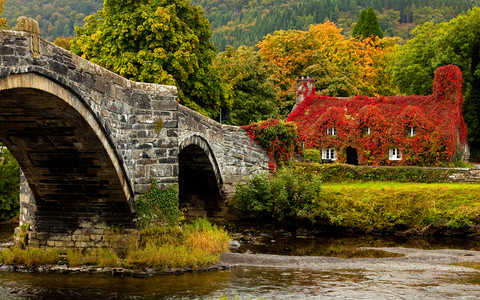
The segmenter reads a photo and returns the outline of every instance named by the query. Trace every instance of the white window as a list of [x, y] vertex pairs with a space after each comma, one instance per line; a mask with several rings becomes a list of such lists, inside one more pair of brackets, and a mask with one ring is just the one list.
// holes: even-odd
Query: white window
[[335, 127], [330, 127], [332, 128], [327, 128], [327, 135], [331, 135], [333, 136], [337, 135], [337, 132]]
[[322, 160], [330, 160], [335, 161], [336, 159], [336, 152], [334, 148], [329, 148], [325, 149], [322, 149]]
[[407, 127], [407, 136], [410, 137], [414, 137], [416, 134], [416, 127]]
[[402, 156], [400, 150], [396, 148], [392, 148], [394, 149], [389, 149], [389, 160], [395, 161], [396, 160], [401, 160], [402, 158]]
[[362, 129], [363, 135], [370, 135], [371, 133], [370, 127], [363, 127]]

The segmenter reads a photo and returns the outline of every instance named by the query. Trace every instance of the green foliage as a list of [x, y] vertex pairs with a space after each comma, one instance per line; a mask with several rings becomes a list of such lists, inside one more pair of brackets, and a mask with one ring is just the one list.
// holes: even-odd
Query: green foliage
[[166, 223], [171, 225], [176, 224], [179, 220], [180, 215], [178, 197], [178, 187], [175, 185], [170, 186], [166, 189], [160, 189], [156, 180], [153, 179], [151, 189], [139, 197], [135, 204], [137, 216], [137, 224], [141, 227], [147, 227], [156, 224], [164, 224]]
[[18, 164], [7, 148], [0, 143], [0, 221], [8, 220], [18, 214], [19, 206], [19, 187], [20, 169]]
[[[480, 184], [424, 183], [407, 183], [370, 181], [379, 178], [387, 179], [412, 180], [427, 182], [434, 181], [426, 168], [424, 172], [410, 168], [381, 168], [388, 172], [382, 172], [380, 168], [371, 168], [369, 172], [361, 173], [366, 169], [354, 170], [338, 164], [326, 169], [318, 168], [307, 168], [296, 165], [291, 165], [278, 171], [277, 176], [257, 175], [251, 178], [248, 183], [239, 185], [231, 209], [241, 218], [249, 220], [260, 220], [267, 223], [274, 222], [287, 227], [293, 224], [308, 223], [315, 227], [330, 226], [363, 232], [376, 231], [390, 231], [411, 229], [420, 233], [427, 226], [461, 232], [470, 232], [480, 225], [478, 217], [480, 210], [478, 203], [480, 195]], [[345, 179], [345, 183], [327, 183], [333, 180]], [[447, 174], [438, 174], [438, 181]], [[353, 182], [361, 178], [366, 182]], [[395, 177], [390, 174], [400, 171]]]
[[308, 163], [296, 163], [293, 171], [300, 174], [305, 173], [311, 174], [320, 177], [323, 182], [357, 182], [380, 181], [410, 182], [423, 183], [440, 183], [449, 181], [449, 176], [459, 171], [458, 170], [446, 168], [427, 168], [411, 166], [380, 167], [364, 166], [356, 166], [344, 164], [330, 164]]
[[7, 0], [4, 6], [4, 15], [11, 26], [15, 25], [16, 21], [19, 16], [25, 16], [35, 18], [39, 23], [42, 36], [51, 41], [60, 36], [74, 36], [74, 26], [82, 25], [85, 17], [101, 8], [103, 4], [103, 0], [82, 0], [78, 1], [74, 0]]
[[228, 101], [232, 105], [225, 122], [234, 125], [244, 125], [270, 118], [278, 117], [279, 113], [279, 109], [275, 100], [277, 96], [275, 87], [271, 79], [272, 71], [274, 65], [265, 60], [254, 48], [242, 46], [237, 49], [231, 47], [227, 47], [226, 51], [219, 53], [214, 61], [214, 66], [223, 82], [230, 92]]
[[322, 197], [315, 202], [319, 204], [309, 211], [310, 217], [318, 223], [325, 223], [342, 227], [355, 229], [363, 231], [389, 231], [397, 228], [422, 230], [426, 226], [456, 230], [463, 230], [467, 232], [477, 226], [480, 209], [478, 205], [478, 198], [480, 194], [480, 184], [434, 184], [400, 183], [371, 183], [323, 184]]
[[464, 117], [468, 127], [469, 141], [473, 148], [480, 148], [480, 57], [479, 53], [480, 45], [480, 8], [476, 7], [464, 15], [459, 16], [446, 23], [435, 24], [428, 22], [418, 27], [413, 31], [414, 37], [398, 49], [398, 54], [393, 69], [393, 79], [402, 92], [409, 94], [431, 94], [434, 70], [440, 65], [453, 64], [459, 66], [463, 74], [464, 82], [464, 102], [463, 107]]
[[53, 41], [54, 44], [63, 48], [67, 50], [70, 50], [72, 41], [75, 38], [71, 37], [66, 37], [62, 36], [57, 38]]
[[134, 1], [106, 0], [103, 9], [96, 14], [86, 18], [86, 24], [82, 27], [76, 27], [77, 38], [72, 42], [71, 51], [124, 77], [137, 81], [173, 85], [178, 86], [179, 100], [185, 105], [211, 117], [217, 117], [220, 106], [226, 106], [224, 87], [220, 84], [220, 79], [211, 66], [211, 62], [217, 53], [210, 39], [211, 34], [209, 22], [203, 15], [201, 8], [190, 4], [190, 0], [140, 0]]
[[321, 155], [321, 151], [317, 149], [305, 149], [304, 152], [304, 158], [310, 161], [315, 162], [321, 163], [322, 161]]
[[[429, 21], [437, 23], [447, 21], [456, 16], [460, 13], [480, 4], [479, 0], [466, 1], [462, 0], [371, 0], [367, 1], [353, 0], [268, 0], [246, 0], [242, 1], [230, 0], [193, 0], [193, 4], [200, 4], [204, 9], [213, 29], [212, 40], [219, 49], [224, 50], [228, 44], [237, 47], [241, 45], [253, 45], [267, 34], [279, 29], [306, 29], [311, 24], [315, 24], [330, 20], [336, 23], [348, 33], [351, 29], [358, 16], [358, 11], [371, 7], [375, 8], [383, 32], [388, 36], [399, 36], [406, 40], [409, 36], [409, 31], [416, 25]], [[73, 27], [82, 25], [84, 18], [102, 8], [103, 0], [8, 0], [5, 5], [5, 16], [10, 24], [14, 24], [18, 16], [22, 15], [36, 18], [40, 25], [43, 36], [51, 41], [60, 36], [73, 36], [74, 32]]]
[[237, 216], [253, 219], [259, 219], [268, 222], [269, 220], [283, 224], [294, 224], [296, 220], [300, 219], [304, 216], [316, 199], [318, 199], [320, 194], [320, 184], [319, 177], [312, 177], [305, 174], [294, 174], [289, 168], [281, 168], [273, 178], [265, 174], [253, 176], [248, 183], [238, 185], [232, 206], [232, 209]]
[[480, 4], [478, 0], [469, 1], [459, 0], [370, 0], [366, 1], [362, 0], [247, 0], [240, 1], [233, 0], [192, 0], [194, 4], [199, 4], [204, 8], [212, 26], [213, 33], [212, 40], [221, 51], [229, 45], [236, 47], [243, 45], [254, 45], [266, 35], [277, 30], [297, 29], [305, 30], [312, 24], [318, 24], [329, 20], [337, 24], [344, 29], [347, 35], [351, 32], [352, 26], [357, 20], [359, 11], [371, 7], [377, 11], [379, 22], [384, 33], [388, 36], [399, 36], [403, 39], [409, 39], [410, 31], [413, 27], [426, 21], [431, 21], [436, 23], [446, 21], [469, 9]]
[[375, 12], [372, 8], [368, 8], [370, 9], [360, 11], [360, 16], [357, 22], [352, 31], [352, 36], [359, 39], [374, 36], [381, 38], [383, 38], [383, 33], [380, 28]]

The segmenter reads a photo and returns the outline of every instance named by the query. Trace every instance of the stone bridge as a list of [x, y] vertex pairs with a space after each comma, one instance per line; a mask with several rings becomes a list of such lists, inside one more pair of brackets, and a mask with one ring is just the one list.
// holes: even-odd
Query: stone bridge
[[178, 183], [180, 205], [188, 207], [191, 213], [215, 217], [222, 214], [233, 191], [233, 185], [254, 172], [268, 169], [268, 157], [261, 147], [251, 142], [244, 130], [238, 127], [222, 125], [179, 104], [176, 87], [152, 84], [132, 82], [41, 39], [36, 22], [20, 18], [15, 31], [0, 31], [0, 140], [13, 154], [22, 168], [20, 223], [30, 225], [29, 241], [32, 246], [82, 247], [103, 246], [103, 230], [111, 226], [129, 228], [134, 226], [134, 200], [150, 188], [153, 178], [162, 186]]

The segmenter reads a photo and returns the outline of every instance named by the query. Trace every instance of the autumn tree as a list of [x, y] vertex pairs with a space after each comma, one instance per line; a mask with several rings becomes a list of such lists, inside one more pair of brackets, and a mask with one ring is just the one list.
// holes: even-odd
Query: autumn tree
[[245, 125], [262, 120], [278, 117], [278, 108], [276, 104], [276, 89], [271, 79], [272, 72], [275, 66], [266, 60], [252, 47], [241, 46], [237, 50], [232, 47], [227, 47], [226, 51], [219, 54], [214, 61], [214, 68], [216, 68], [225, 86], [227, 86], [229, 91], [229, 101], [232, 103], [231, 108], [225, 116], [227, 117], [226, 122], [235, 125]]
[[179, 92], [179, 99], [183, 104], [211, 117], [217, 116], [221, 106], [226, 106], [224, 94], [226, 89], [219, 84], [220, 80], [210, 65], [217, 52], [210, 40], [211, 33], [209, 21], [203, 16], [202, 9], [198, 6], [192, 6], [189, 0], [105, 0], [103, 9], [96, 14], [87, 17], [85, 26], [76, 28], [77, 37], [72, 43], [72, 52], [132, 80], [155, 83], [177, 85]]
[[414, 37], [405, 44], [399, 48], [393, 69], [393, 79], [403, 93], [410, 94], [431, 94], [434, 71], [438, 66], [452, 64], [459, 66], [462, 71], [464, 79], [464, 97], [463, 114], [468, 127], [469, 141], [474, 159], [480, 158], [480, 30], [480, 8], [474, 8], [465, 15], [460, 16], [446, 23], [435, 24], [428, 22], [418, 27], [413, 31]]
[[352, 36], [360, 39], [370, 37], [376, 37], [383, 38], [383, 33], [380, 27], [377, 19], [376, 14], [372, 7], [368, 9], [362, 10], [358, 20], [352, 31]]
[[294, 101], [296, 78], [301, 75], [311, 75], [315, 77], [316, 81], [317, 94], [336, 96], [343, 96], [362, 95], [373, 96], [381, 94], [386, 95], [394, 93], [395, 89], [390, 84], [388, 66], [392, 57], [393, 47], [396, 41], [391, 39], [367, 38], [363, 40], [351, 39], [346, 39], [337, 26], [329, 21], [323, 24], [311, 25], [308, 31], [292, 30], [285, 31], [281, 30], [269, 35], [262, 41], [257, 44], [260, 54], [278, 67], [272, 77], [279, 90], [277, 98], [279, 108], [282, 113], [288, 113], [292, 108]]
[[54, 44], [67, 50], [70, 50], [71, 46], [71, 44], [74, 38], [72, 37], [66, 37], [62, 36], [57, 38], [53, 41]]

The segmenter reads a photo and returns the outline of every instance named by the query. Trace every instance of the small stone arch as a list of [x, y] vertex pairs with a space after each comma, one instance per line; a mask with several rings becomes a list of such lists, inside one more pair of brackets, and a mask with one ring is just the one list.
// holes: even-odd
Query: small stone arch
[[179, 166], [179, 195], [180, 207], [187, 210], [187, 216], [199, 216], [216, 217], [222, 210], [224, 205], [223, 202], [222, 189], [223, 179], [217, 161], [211, 148], [207, 140], [200, 135], [194, 134], [183, 139], [179, 146], [179, 152], [178, 156]]

